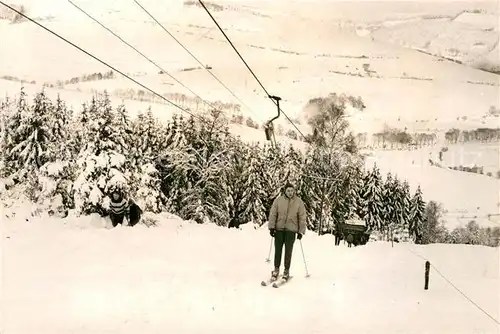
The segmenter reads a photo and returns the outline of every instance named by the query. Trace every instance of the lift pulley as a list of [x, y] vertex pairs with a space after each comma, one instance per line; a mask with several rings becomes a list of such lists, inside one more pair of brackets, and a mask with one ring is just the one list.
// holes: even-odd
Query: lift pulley
[[280, 114], [280, 105], [279, 105], [281, 98], [277, 96], [273, 96], [269, 95], [268, 97], [271, 99], [275, 100], [277, 104], [278, 114], [267, 122], [265, 123], [264, 128], [265, 133], [266, 137], [266, 140], [271, 141], [273, 147], [276, 147], [276, 141], [275, 137], [273, 121], [279, 118]]

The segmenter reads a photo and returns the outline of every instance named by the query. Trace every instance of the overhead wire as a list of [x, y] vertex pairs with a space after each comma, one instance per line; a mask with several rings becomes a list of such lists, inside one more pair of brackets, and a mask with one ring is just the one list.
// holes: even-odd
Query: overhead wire
[[[171, 101], [162, 95], [158, 93], [126, 74], [104, 61], [65, 38], [48, 28], [34, 20], [25, 14], [6, 4], [0, 0], [0, 4], [8, 8], [48, 32], [74, 47], [85, 54], [94, 59], [130, 80], [175, 107], [197, 119], [201, 120], [203, 122], [207, 122], [207, 120], [192, 113], [188, 110]], [[130, 47], [154, 64], [156, 64], [144, 55], [137, 49], [126, 42], [120, 37], [84, 11], [69, 0], [68, 1], [73, 5], [114, 35]], [[322, 180], [339, 181], [339, 178], [332, 178], [309, 175], [305, 175], [305, 177]], [[186, 85], [185, 87], [192, 92]], [[301, 136], [305, 137], [301, 132]], [[199, 95], [198, 97], [203, 100]], [[193, 93], [194, 95], [198, 94]]]
[[46, 31], [55, 36], [74, 47], [88, 56], [96, 60], [102, 64], [125, 77], [143, 88], [158, 97], [162, 99], [171, 105], [192, 116], [201, 120], [201, 121], [205, 121], [203, 118], [190, 112], [190, 111], [171, 101], [162, 95], [156, 92], [133, 78], [126, 74], [94, 55], [75, 44], [67, 39], [36, 21], [31, 18], [25, 14], [0, 0], [0, 4], [8, 8]]
[[[240, 53], [234, 45], [230, 39], [221, 27], [215, 18], [211, 13], [202, 0], [198, 0], [199, 2], [208, 14], [224, 36], [228, 42], [234, 50], [250, 72], [266, 94], [273, 102], [279, 109], [291, 124], [307, 142], [307, 138], [293, 122], [288, 116], [281, 108], [275, 100], [271, 98], [271, 96], [267, 90], [251, 68], [244, 59]], [[133, 0], [136, 1], [138, 0]]]
[[467, 300], [484, 314], [492, 320], [497, 324], [500, 325], [500, 321], [494, 317], [483, 308], [475, 302], [459, 288], [448, 279], [430, 260], [419, 254], [415, 252], [408, 247], [406, 247], [407, 250], [412, 253], [416, 256], [428, 262], [429, 262], [430, 265], [436, 272], [439, 275], [453, 288], [459, 293]]
[[117, 38], [122, 42], [131, 48], [155, 66], [161, 71], [171, 78], [183, 87], [185, 88], [195, 96], [199, 98], [200, 100], [213, 109], [218, 109], [215, 105], [201, 97], [187, 86], [168, 72], [155, 62], [145, 55], [135, 47], [126, 41], [116, 33], [102, 23], [76, 4], [71, 0], [67, 1], [84, 14], [102, 27]]
[[260, 119], [262, 118], [256, 115], [254, 111], [241, 99], [225, 84], [211, 71], [207, 68], [206, 64], [204, 64], [182, 43], [178, 39], [160, 22], [156, 19], [154, 15], [149, 12], [138, 0], [134, 0], [135, 3], [160, 27], [171, 37], [203, 68], [216, 80], [235, 98], [249, 111], [255, 116]]
[[[210, 17], [220, 31], [236, 53], [249, 71], [265, 93], [266, 93], [268, 97], [274, 104], [278, 109], [286, 118], [289, 122], [297, 131], [302, 137], [306, 143], [311, 144], [310, 141], [295, 124], [290, 118], [283, 110], [277, 101], [276, 101], [274, 96], [271, 96], [267, 89], [264, 86], [260, 80], [252, 69], [248, 64], [232, 42], [231, 40], [219, 24], [218, 22], [209, 10], [202, 0], [198, 0], [198, 1]], [[335, 181], [338, 179], [332, 178], [323, 178], [319, 177], [319, 179]]]
[[[133, 82], [175, 107], [184, 112], [198, 119], [203, 122], [207, 122], [207, 120], [199, 116], [194, 114], [187, 109], [171, 101], [162, 95], [158, 93], [121, 71], [115, 67], [109, 64], [103, 60], [87, 51], [55, 32], [29, 17], [29, 16], [6, 4], [0, 0], [0, 4], [1, 4], [20, 15], [31, 22], [48, 32], [74, 47], [107, 67], [108, 67]], [[324, 180], [338, 181], [340, 179], [308, 175], [305, 176], [305, 177], [317, 179]], [[142, 54], [138, 49], [137, 51]], [[67, 0], [70, 2], [72, 0]]]

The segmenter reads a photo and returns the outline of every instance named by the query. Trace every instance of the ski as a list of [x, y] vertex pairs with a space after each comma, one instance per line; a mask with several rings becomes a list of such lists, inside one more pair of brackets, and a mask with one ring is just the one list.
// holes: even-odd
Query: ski
[[270, 278], [266, 280], [261, 281], [261, 285], [263, 286], [267, 286], [272, 283], [278, 280], [280, 278], [271, 278], [273, 277]]
[[272, 286], [275, 288], [278, 288], [284, 285], [290, 281], [293, 277], [294, 276], [290, 276], [288, 279], [284, 279], [282, 278], [278, 281], [274, 282]]

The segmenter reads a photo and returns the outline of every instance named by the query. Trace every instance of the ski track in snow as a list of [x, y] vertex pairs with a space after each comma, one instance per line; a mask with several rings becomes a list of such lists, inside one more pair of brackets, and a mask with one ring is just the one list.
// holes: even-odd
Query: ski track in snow
[[209, 225], [194, 225], [178, 220], [163, 220], [158, 228], [143, 227], [106, 229], [102, 221], [87, 223], [85, 218], [66, 220], [32, 218], [27, 222], [23, 219], [2, 221], [2, 333], [146, 333], [286, 333], [475, 333], [499, 333], [498, 326], [431, 270], [430, 289], [424, 292], [424, 260], [411, 251], [427, 258], [456, 285], [495, 318], [499, 319], [499, 248], [459, 245], [420, 246], [404, 244], [370, 243], [366, 246], [349, 249], [345, 246], [335, 247], [331, 236], [318, 237], [309, 231], [302, 241], [311, 277], [306, 278], [299, 242], [295, 244], [292, 268], [293, 281], [279, 289], [260, 286], [260, 281], [270, 275], [273, 265], [265, 263], [270, 240], [267, 230], [230, 230]]

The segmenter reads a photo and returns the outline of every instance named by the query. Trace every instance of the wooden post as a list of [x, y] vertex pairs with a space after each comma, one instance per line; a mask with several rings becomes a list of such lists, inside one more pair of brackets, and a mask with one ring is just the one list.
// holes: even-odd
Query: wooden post
[[429, 280], [430, 264], [430, 262], [428, 261], [426, 261], [425, 266], [425, 282], [424, 289], [427, 290], [428, 290]]

